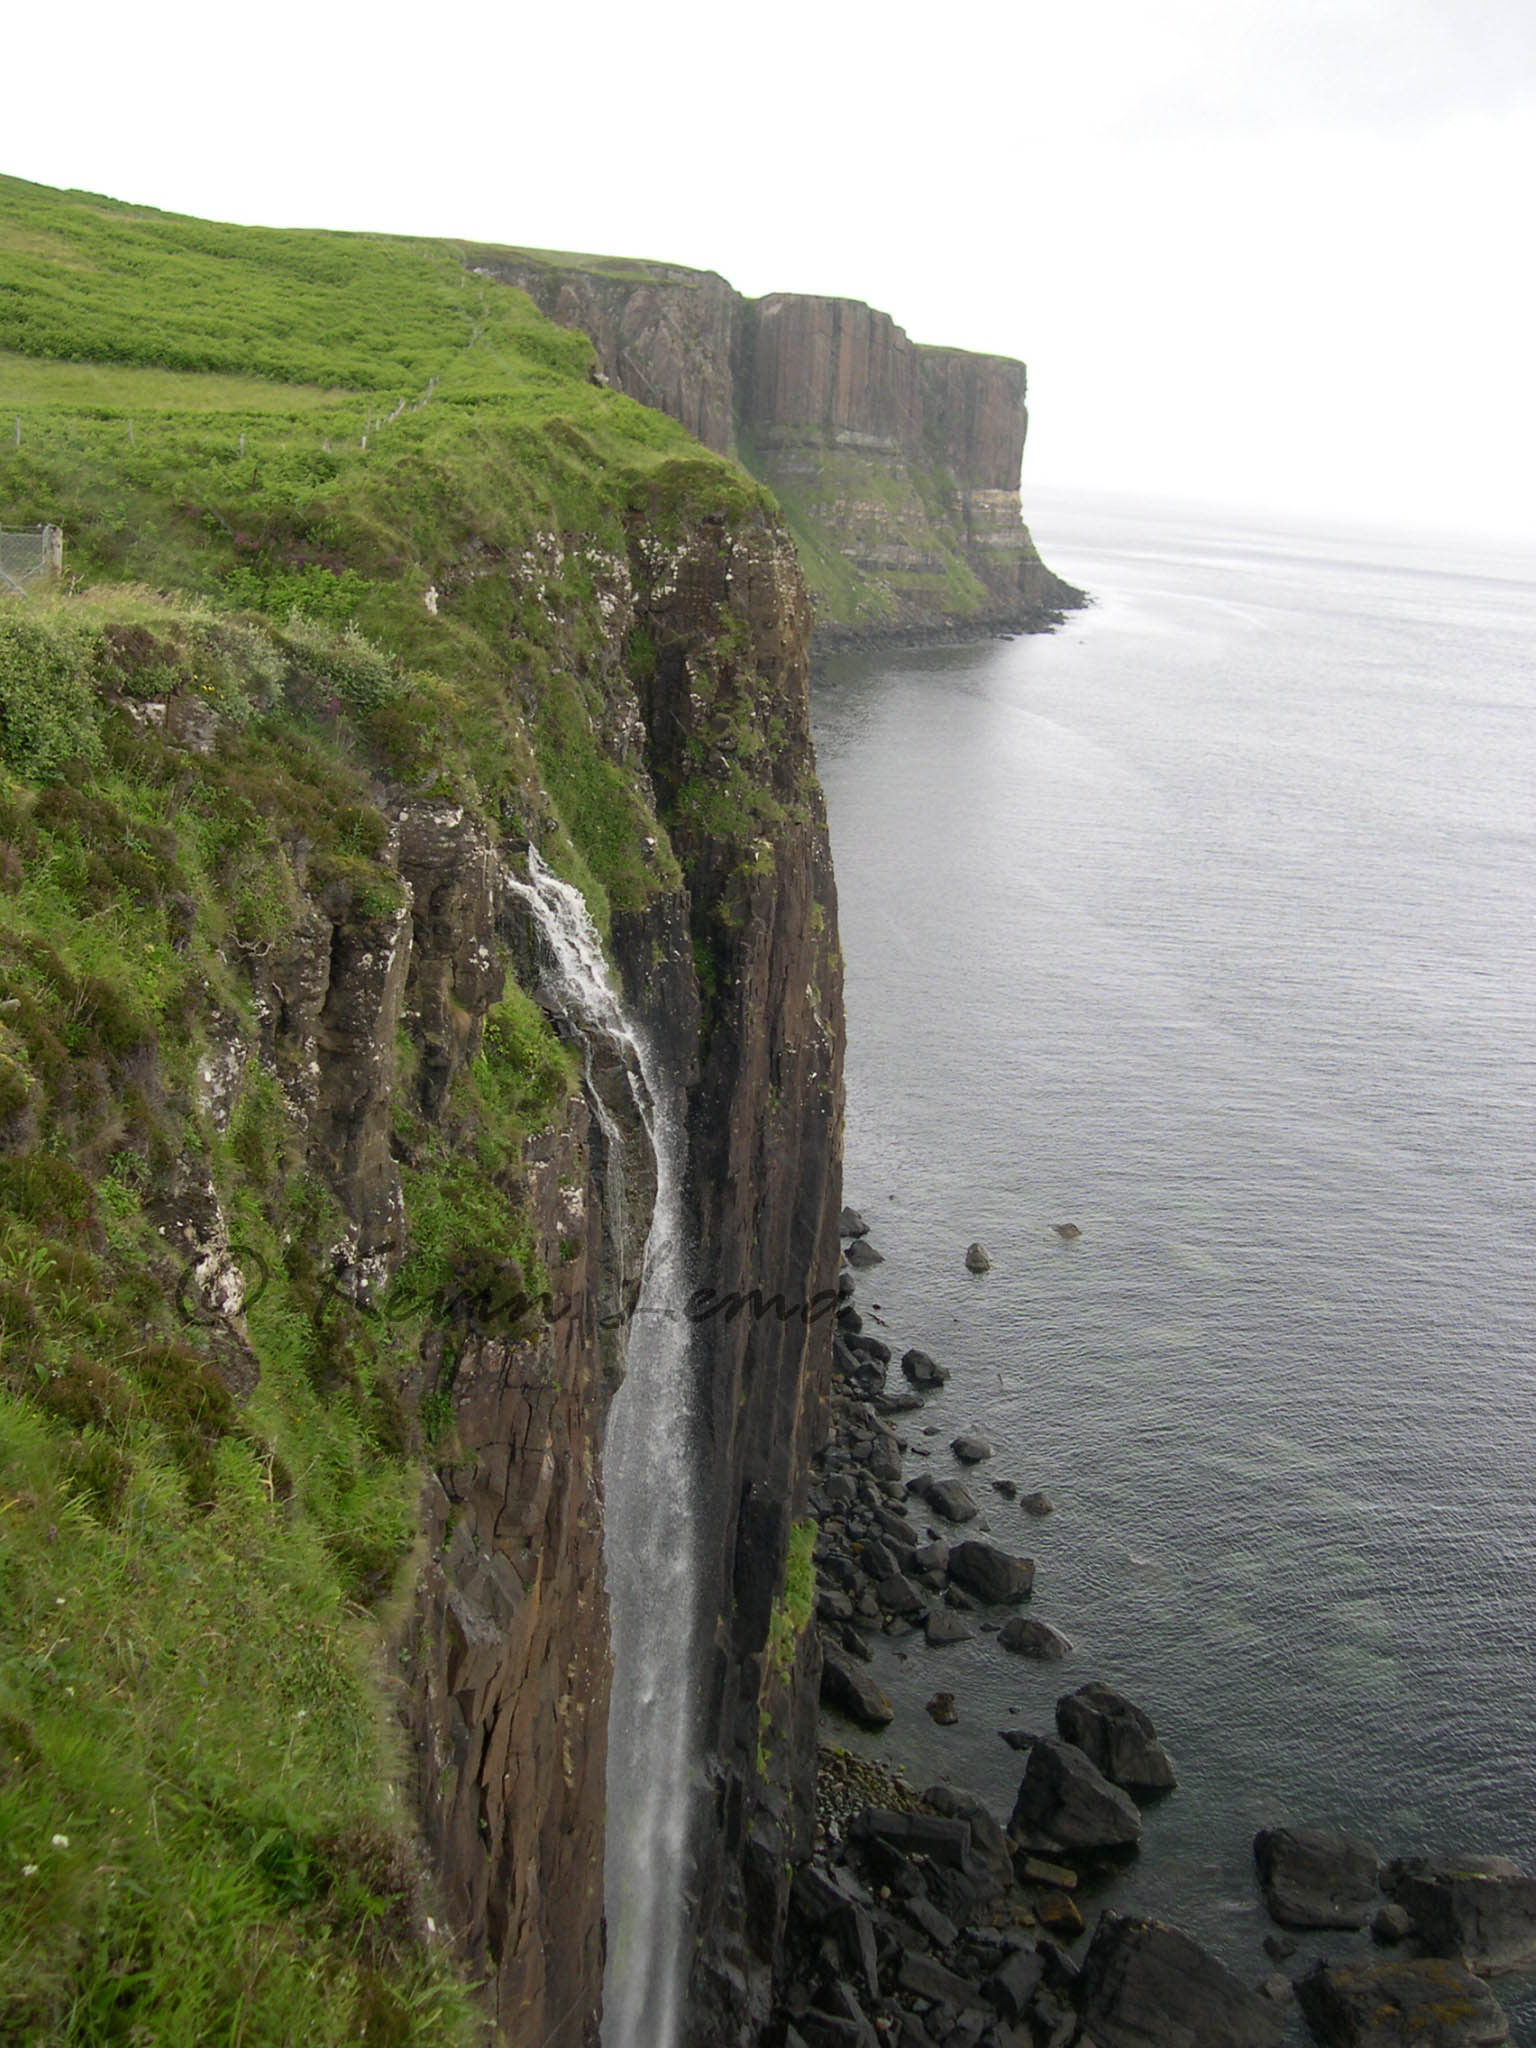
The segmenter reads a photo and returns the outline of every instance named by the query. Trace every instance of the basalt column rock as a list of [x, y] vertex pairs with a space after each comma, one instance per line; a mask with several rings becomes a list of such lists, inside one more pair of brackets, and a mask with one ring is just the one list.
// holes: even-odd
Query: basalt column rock
[[1010, 358], [915, 345], [890, 316], [858, 301], [790, 292], [748, 301], [716, 275], [665, 263], [476, 247], [464, 256], [475, 273], [525, 290], [550, 318], [591, 338], [602, 377], [629, 396], [669, 413], [716, 451], [736, 455], [779, 496], [813, 590], [819, 646], [1039, 628], [1083, 597], [1043, 565], [1020, 515], [1020, 466], [1027, 426], [1025, 366]]
[[602, 1915], [606, 1718], [610, 1675], [598, 1455], [608, 1393], [598, 1345], [585, 1231], [602, 1196], [589, 1165], [586, 1109], [576, 1100], [562, 1128], [537, 1141], [524, 1167], [540, 1252], [560, 1287], [558, 1316], [517, 1328], [436, 1341], [424, 1365], [441, 1413], [439, 1464], [423, 1502], [426, 1560], [406, 1649], [406, 1719], [417, 1753], [420, 1813], [452, 1928], [470, 1970], [484, 1982], [500, 2040], [546, 2042], [550, 2048], [595, 2048], [603, 1958]]

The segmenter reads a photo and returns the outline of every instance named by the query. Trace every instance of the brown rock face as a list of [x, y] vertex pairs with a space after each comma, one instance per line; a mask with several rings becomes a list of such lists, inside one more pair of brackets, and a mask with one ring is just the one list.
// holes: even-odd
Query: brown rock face
[[842, 445], [871, 446], [892, 452], [919, 446], [923, 424], [917, 352], [889, 316], [852, 300], [778, 294], [759, 300], [753, 310], [750, 378], [740, 408], [760, 447], [771, 446], [777, 429], [816, 430]]
[[[791, 1523], [804, 1513], [807, 1462], [822, 1433], [839, 1244], [842, 1009], [830, 858], [809, 740], [807, 596], [783, 528], [673, 516], [635, 519], [626, 563], [611, 564], [601, 725], [613, 750], [637, 749], [687, 885], [615, 920], [614, 947], [631, 1002], [683, 1107], [687, 1140], [687, 1206], [698, 1280], [721, 1306], [695, 1325], [702, 1499], [700, 1720], [705, 1790], [697, 1818], [689, 2041], [748, 2040], [768, 2012], [772, 1958], [786, 1907], [786, 1858], [809, 1846], [818, 1680], [816, 1637], [777, 1625]], [[501, 2039], [570, 2048], [596, 2043], [601, 1986], [605, 1737], [609, 1676], [599, 1452], [608, 1396], [615, 1263], [598, 1128], [579, 1101], [520, 1167], [557, 1309], [529, 1333], [440, 1334], [417, 1393], [444, 1433], [425, 1503], [429, 1558], [409, 1635], [407, 1722], [418, 1754], [419, 1810], [466, 1958], [485, 1979]], [[422, 805], [401, 819], [401, 861], [411, 877], [415, 947], [404, 1012], [419, 1045], [422, 1100], [444, 1099], [509, 954], [528, 973], [528, 948], [481, 826], [443, 806]], [[612, 1111], [621, 1097], [597, 1061], [593, 1080]]]
[[1044, 566], [1022, 521], [1018, 492], [1027, 421], [1024, 365], [1011, 359], [915, 345], [889, 315], [852, 300], [786, 293], [747, 301], [716, 275], [662, 264], [484, 249], [467, 255], [476, 271], [526, 290], [547, 315], [590, 336], [605, 376], [626, 394], [671, 414], [717, 452], [736, 453], [781, 499], [814, 592], [819, 640], [922, 637], [926, 630], [1030, 629], [1082, 598]]
[[944, 450], [957, 481], [968, 491], [1017, 492], [1027, 428], [1025, 365], [1011, 359], [944, 348], [924, 347], [918, 350], [924, 426]]
[[674, 417], [707, 446], [724, 455], [735, 452], [733, 386], [737, 338], [744, 302], [721, 276], [678, 266], [611, 261], [593, 269], [584, 258], [563, 259], [543, 252], [475, 250], [466, 258], [478, 273], [525, 290], [541, 311], [560, 325], [587, 333], [609, 381], [625, 394]]
[[408, 1665], [408, 1721], [418, 1753], [418, 1800], [430, 1851], [467, 1963], [485, 1980], [500, 2039], [572, 2048], [596, 2044], [603, 1958], [602, 1895], [608, 1658], [598, 1447], [608, 1397], [597, 1346], [586, 1252], [561, 1265], [560, 1244], [601, 1196], [589, 1173], [586, 1113], [575, 1104], [566, 1128], [541, 1141], [527, 1168], [542, 1254], [559, 1280], [561, 1313], [530, 1342], [480, 1336], [437, 1347], [437, 1391], [452, 1408], [444, 1459], [423, 1500], [428, 1563], [418, 1589]]

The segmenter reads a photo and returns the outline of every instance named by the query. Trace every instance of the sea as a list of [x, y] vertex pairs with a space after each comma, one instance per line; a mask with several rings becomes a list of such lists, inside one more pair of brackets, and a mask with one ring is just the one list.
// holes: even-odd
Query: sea
[[[910, 1470], [960, 1476], [949, 1440], [974, 1430], [995, 1454], [965, 1475], [995, 1542], [1037, 1561], [1032, 1611], [1072, 1640], [1064, 1664], [1011, 1657], [989, 1632], [951, 1648], [877, 1637], [874, 1671], [898, 1710], [888, 1732], [840, 1738], [927, 1783], [943, 1775], [1008, 1816], [1024, 1762], [998, 1730], [1051, 1731], [1055, 1698], [1092, 1678], [1117, 1686], [1151, 1714], [1179, 1769], [1179, 1788], [1147, 1810], [1141, 1852], [1083, 1902], [1172, 1920], [1254, 1983], [1271, 1969], [1250, 1844], [1266, 1824], [1337, 1825], [1391, 1854], [1499, 1851], [1536, 1866], [1536, 549], [1060, 494], [1031, 503], [1044, 558], [1094, 599], [1054, 634], [826, 660], [813, 682], [813, 717], [837, 871], [849, 1023], [845, 1186], [885, 1263], [858, 1280], [867, 1329], [936, 1356], [952, 1377], [923, 1412], [900, 1418]], [[1536, 2047], [1536, 1975], [1495, 1980], [1519, 2042]], [[1313, 1954], [1371, 1954], [1367, 1936], [1300, 1936], [1294, 1972]], [[989, 1482], [1046, 1491], [1055, 1512], [1033, 1520]], [[957, 1695], [959, 1724], [935, 1727], [923, 1704], [938, 1689]], [[984, 1244], [992, 1270], [966, 1271], [971, 1241]]]

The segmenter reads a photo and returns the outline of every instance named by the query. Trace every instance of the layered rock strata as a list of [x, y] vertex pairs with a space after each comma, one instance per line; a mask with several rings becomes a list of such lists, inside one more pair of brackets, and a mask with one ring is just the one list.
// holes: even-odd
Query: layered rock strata
[[549, 317], [589, 334], [605, 377], [629, 396], [672, 414], [716, 451], [736, 455], [779, 495], [816, 600], [819, 644], [929, 637], [962, 631], [1031, 629], [1082, 598], [1044, 566], [1022, 521], [1018, 486], [1027, 425], [1025, 366], [1009, 358], [914, 344], [889, 315], [853, 300], [787, 293], [746, 300], [715, 274], [668, 265], [477, 248], [465, 253], [477, 272], [525, 290]]

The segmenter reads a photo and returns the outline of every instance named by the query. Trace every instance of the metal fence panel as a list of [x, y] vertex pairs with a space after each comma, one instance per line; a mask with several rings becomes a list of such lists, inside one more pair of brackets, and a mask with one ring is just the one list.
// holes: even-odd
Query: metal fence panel
[[62, 529], [52, 525], [41, 525], [30, 529], [12, 530], [0, 529], [0, 592], [25, 594], [27, 585], [41, 579], [59, 576], [62, 568]]

